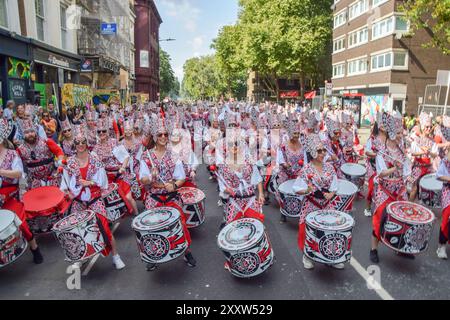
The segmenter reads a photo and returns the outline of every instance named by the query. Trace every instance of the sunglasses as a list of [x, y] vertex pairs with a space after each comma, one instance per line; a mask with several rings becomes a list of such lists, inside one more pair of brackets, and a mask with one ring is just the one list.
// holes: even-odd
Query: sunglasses
[[107, 132], [107, 130], [98, 130], [97, 133], [99, 134], [103, 134], [101, 133], [106, 134]]
[[168, 134], [166, 133], [160, 133], [162, 134], [158, 134], [157, 137], [161, 138], [162, 137], [168, 137]]
[[71, 129], [67, 129], [62, 131], [64, 132], [62, 133], [70, 132], [73, 130]]
[[87, 145], [87, 141], [85, 140], [81, 141], [74, 141], [74, 145], [78, 146], [81, 145]]
[[134, 128], [134, 131], [139, 131], [141, 129], [139, 128]]
[[317, 152], [319, 154], [325, 153], [326, 151], [326, 149], [318, 149]]

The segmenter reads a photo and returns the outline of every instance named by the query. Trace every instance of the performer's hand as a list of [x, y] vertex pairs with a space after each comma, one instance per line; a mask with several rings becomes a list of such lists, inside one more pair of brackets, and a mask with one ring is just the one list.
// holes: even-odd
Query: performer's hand
[[166, 183], [165, 186], [166, 191], [170, 193], [174, 192], [175, 190], [173, 184], [170, 183]]
[[335, 155], [333, 154], [331, 157], [331, 158], [333, 161], [337, 161], [340, 159]]
[[261, 204], [264, 204], [265, 200], [264, 194], [259, 194], [257, 201], [258, 202]]
[[126, 170], [125, 168], [121, 167], [119, 170], [119, 174], [123, 174]]
[[92, 181], [88, 181], [86, 180], [80, 179], [80, 184], [84, 187], [88, 187], [92, 185], [91, 182]]
[[324, 193], [324, 195], [325, 199], [329, 201], [330, 200], [334, 197], [334, 194], [332, 193]]
[[159, 175], [159, 172], [157, 168], [153, 168], [152, 171], [152, 177], [155, 178]]
[[225, 193], [226, 193], [230, 195], [234, 195], [234, 191], [232, 190], [233, 189], [227, 188], [225, 189]]
[[190, 178], [193, 180], [194, 180], [196, 176], [196, 173], [193, 169], [190, 174]]

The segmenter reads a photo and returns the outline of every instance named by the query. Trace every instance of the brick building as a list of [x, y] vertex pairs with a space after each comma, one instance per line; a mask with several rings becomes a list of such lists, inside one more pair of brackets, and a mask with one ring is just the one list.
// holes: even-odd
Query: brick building
[[404, 1], [394, 0], [335, 0], [333, 7], [334, 11], [333, 40], [333, 54], [332, 58], [333, 70], [333, 93], [338, 95], [348, 99], [349, 103], [360, 103], [362, 117], [366, 116], [366, 121], [376, 108], [396, 109], [402, 112], [417, 113], [419, 98], [424, 96], [425, 85], [435, 83], [437, 69], [447, 69], [450, 64], [450, 56], [444, 56], [438, 49], [430, 48], [425, 49], [421, 45], [430, 41], [430, 37], [426, 30], [419, 30], [412, 36], [409, 31], [409, 24], [397, 7]]

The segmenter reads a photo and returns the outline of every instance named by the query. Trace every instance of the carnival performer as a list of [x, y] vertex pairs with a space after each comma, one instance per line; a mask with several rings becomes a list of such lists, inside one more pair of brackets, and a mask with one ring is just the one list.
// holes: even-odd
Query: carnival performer
[[366, 151], [366, 157], [365, 161], [367, 173], [368, 181], [368, 191], [366, 201], [367, 206], [364, 212], [366, 217], [372, 217], [372, 212], [371, 208], [373, 200], [374, 192], [375, 188], [374, 181], [377, 174], [376, 167], [376, 158], [378, 151], [381, 151], [387, 138], [385, 131], [379, 127], [378, 123], [375, 121], [371, 131], [371, 135], [367, 141], [365, 149]]
[[[446, 246], [450, 241], [450, 149], [447, 147], [447, 153], [445, 157], [441, 160], [438, 170], [436, 174], [437, 179], [443, 182], [442, 199], [442, 217], [439, 235], [439, 243], [437, 253], [438, 258], [443, 259], [447, 259]], [[441, 131], [443, 137], [446, 141], [450, 141], [450, 119], [448, 116], [444, 115], [442, 120]]]
[[60, 145], [66, 157], [70, 157], [74, 155], [75, 153], [75, 149], [73, 141], [73, 131], [72, 126], [67, 116], [65, 120], [61, 122], [61, 134], [59, 139]]
[[[400, 114], [396, 112], [392, 114], [385, 112], [379, 114], [378, 119], [381, 128], [388, 134], [381, 150], [377, 150], [376, 161], [376, 169], [377, 175], [375, 179], [376, 188], [374, 196], [374, 214], [372, 220], [373, 231], [372, 238], [372, 247], [370, 253], [370, 260], [374, 263], [379, 263], [378, 250], [378, 245], [381, 238], [382, 230], [386, 216], [386, 207], [391, 203], [397, 201], [407, 201], [407, 195], [405, 179], [411, 174], [411, 167], [409, 163], [403, 146], [402, 127], [402, 119]], [[414, 257], [410, 255], [398, 254], [407, 257]]]
[[30, 230], [26, 220], [26, 215], [23, 203], [19, 201], [19, 179], [24, 177], [24, 170], [22, 161], [17, 152], [15, 151], [11, 142], [7, 140], [13, 130], [11, 122], [4, 121], [0, 121], [0, 209], [7, 210], [14, 212], [19, 220], [20, 228], [23, 235], [30, 246], [30, 250], [33, 256], [33, 260], [35, 264], [40, 264], [43, 262], [43, 258], [34, 236]]
[[432, 159], [438, 156], [438, 147], [431, 135], [432, 131], [432, 120], [431, 115], [424, 113], [420, 113], [419, 120], [420, 126], [413, 136], [410, 152], [414, 160], [412, 170], [412, 174], [408, 178], [407, 182], [410, 186], [411, 191], [410, 194], [409, 199], [412, 203], [416, 198], [419, 182], [422, 177], [432, 172]]
[[[189, 267], [196, 267], [196, 262], [190, 250], [191, 242], [190, 234], [186, 224], [186, 218], [182, 209], [181, 199], [177, 191], [184, 183], [186, 178], [182, 162], [178, 160], [175, 163], [175, 158], [168, 147], [169, 138], [166, 124], [164, 119], [160, 118], [150, 122], [151, 125], [150, 130], [153, 137], [153, 141], [156, 141], [154, 148], [146, 150], [143, 154], [140, 164], [140, 182], [146, 186], [144, 198], [145, 207], [148, 210], [163, 206], [168, 206], [176, 208], [180, 212], [185, 237], [189, 247], [185, 254], [184, 260]], [[152, 271], [157, 268], [157, 264], [147, 264], [147, 270]]]
[[359, 139], [353, 116], [351, 112], [346, 109], [342, 114], [342, 125], [340, 141], [342, 147], [343, 163], [357, 163], [359, 159], [359, 155], [355, 151], [355, 147], [359, 147]]
[[[304, 252], [306, 237], [306, 228], [305, 219], [309, 213], [320, 210], [334, 209], [332, 201], [336, 195], [338, 187], [338, 179], [335, 171], [333, 167], [330, 163], [325, 162], [325, 158], [327, 151], [323, 143], [317, 134], [310, 134], [306, 139], [306, 153], [309, 161], [305, 166], [293, 186], [293, 191], [300, 195], [304, 195], [306, 198], [302, 207], [299, 224], [298, 245], [301, 252]], [[305, 269], [314, 269], [314, 262], [305, 255], [303, 255], [303, 264]], [[331, 266], [337, 269], [343, 269], [345, 264], [337, 264]]]
[[74, 139], [74, 143], [76, 151], [75, 155], [68, 158], [66, 166], [63, 173], [63, 177], [60, 188], [62, 191], [69, 195], [73, 202], [71, 212], [78, 212], [86, 210], [93, 210], [96, 214], [97, 222], [107, 247], [102, 253], [103, 256], [107, 256], [112, 252], [113, 263], [118, 270], [123, 269], [125, 266], [117, 250], [117, 245], [108, 223], [106, 207], [102, 198], [102, 190], [108, 190], [108, 178], [103, 164], [96, 154], [88, 150], [86, 133], [83, 127], [77, 127], [77, 131]]
[[117, 183], [119, 188], [118, 189], [119, 194], [126, 204], [130, 213], [138, 214], [137, 204], [133, 198], [131, 191], [131, 181], [136, 179], [131, 174], [129, 169], [130, 155], [124, 147], [118, 144], [117, 139], [109, 138], [108, 133], [109, 132], [108, 123], [105, 119], [100, 119], [97, 124], [98, 143], [94, 146], [93, 151], [100, 159], [104, 165], [108, 176], [109, 183]]
[[91, 152], [97, 143], [97, 121], [98, 117], [97, 112], [96, 112], [92, 110], [87, 110], [85, 118], [86, 118], [87, 132], [88, 147]]
[[[228, 199], [225, 205], [224, 210], [225, 216], [221, 228], [230, 223], [238, 219], [246, 217], [249, 218], [255, 218], [264, 221], [264, 216], [262, 213], [262, 206], [265, 200], [262, 183], [262, 178], [256, 165], [252, 164], [245, 149], [245, 144], [239, 140], [239, 133], [231, 131], [227, 135], [225, 149], [226, 159], [217, 165], [217, 177], [221, 194], [226, 194]], [[255, 193], [258, 189], [258, 194]]]
[[99, 114], [99, 118], [105, 122], [108, 130], [108, 134], [110, 138], [115, 139], [119, 142], [120, 137], [120, 133], [119, 128], [117, 122], [114, 118], [114, 116], [109, 116], [108, 106], [103, 104], [100, 104], [98, 108]]
[[56, 177], [55, 162], [55, 156], [58, 160], [58, 167], [62, 166], [62, 161], [64, 157], [63, 151], [53, 140], [41, 138], [38, 134], [36, 125], [30, 120], [22, 121], [22, 128], [24, 135], [24, 142], [20, 144], [17, 150], [24, 164], [28, 170], [28, 185], [30, 189], [32, 189], [43, 186], [59, 186], [59, 178]]
[[340, 124], [337, 117], [329, 114], [325, 120], [327, 130], [324, 132], [320, 132], [319, 135], [326, 150], [327, 150], [327, 154], [325, 158], [325, 162], [330, 162], [333, 166], [339, 179], [344, 179], [345, 177], [341, 170], [341, 166], [345, 163], [344, 159], [343, 150], [340, 141], [341, 133]]

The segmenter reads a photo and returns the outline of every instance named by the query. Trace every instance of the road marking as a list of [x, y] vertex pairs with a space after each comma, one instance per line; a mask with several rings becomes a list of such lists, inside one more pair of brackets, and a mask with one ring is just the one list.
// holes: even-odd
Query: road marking
[[[85, 276], [87, 276], [94, 265], [98, 259], [101, 255], [100, 253], [96, 255], [89, 263], [82, 275]], [[120, 222], [119, 222], [114, 225], [112, 230], [111, 231], [113, 235], [117, 229], [120, 225]]]
[[380, 297], [381, 299], [386, 300], [395, 300], [381, 285], [381, 283], [379, 283], [374, 279], [371, 276], [354, 257], [352, 257], [350, 263], [350, 264], [365, 280], [367, 284], [370, 280], [378, 289], [373, 289]]

